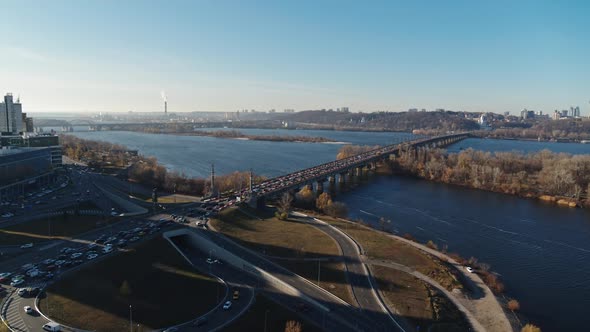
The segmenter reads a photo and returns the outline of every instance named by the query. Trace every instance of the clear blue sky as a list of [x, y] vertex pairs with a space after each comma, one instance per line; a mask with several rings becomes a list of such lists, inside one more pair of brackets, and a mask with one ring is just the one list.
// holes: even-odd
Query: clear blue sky
[[348, 106], [354, 111], [403, 111], [410, 107], [474, 111], [517, 112], [524, 108], [548, 111], [578, 105], [588, 115], [590, 95], [590, 1], [280, 1], [18, 1], [1, 2], [0, 91], [20, 94], [26, 111], [155, 111], [161, 109], [161, 90], [166, 91], [171, 111], [233, 111], [244, 108], [262, 110], [292, 108], [299, 110]]

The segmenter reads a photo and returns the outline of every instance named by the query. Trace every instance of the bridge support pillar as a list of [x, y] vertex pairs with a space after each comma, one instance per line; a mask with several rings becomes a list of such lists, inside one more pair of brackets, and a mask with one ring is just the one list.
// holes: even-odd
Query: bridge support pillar
[[330, 184], [334, 184], [336, 181], [336, 176], [330, 176], [329, 178], [328, 176], [328, 181]]
[[356, 168], [355, 169], [355, 175], [359, 177], [363, 175], [362, 174], [363, 167], [358, 167]]
[[346, 172], [344, 173], [340, 173], [338, 177], [338, 181], [340, 184], [344, 184], [345, 182], [346, 175], [349, 173]]
[[318, 180], [316, 184], [316, 189], [317, 195], [321, 195], [319, 194], [323, 193], [324, 189], [323, 182], [325, 181], [321, 180]]

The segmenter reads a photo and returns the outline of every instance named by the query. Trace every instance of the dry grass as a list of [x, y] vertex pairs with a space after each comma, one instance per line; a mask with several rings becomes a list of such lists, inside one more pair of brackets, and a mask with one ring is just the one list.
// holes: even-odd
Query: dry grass
[[119, 221], [121, 219], [109, 217], [80, 215], [78, 216], [70, 215], [61, 215], [51, 217], [33, 220], [4, 228], [0, 229], [0, 243], [7, 245], [14, 245], [32, 242], [41, 242], [56, 238], [67, 238], [89, 231], [98, 227], [102, 227]]
[[211, 224], [222, 233], [251, 248], [270, 256], [301, 258], [332, 256], [340, 255], [336, 242], [324, 233], [312, 226], [292, 221], [282, 221], [273, 217], [257, 220], [235, 209], [225, 210], [217, 219], [211, 219]]
[[[330, 237], [313, 226], [288, 220], [282, 221], [267, 214], [263, 220], [258, 220], [236, 209], [223, 212], [219, 219], [213, 219], [211, 222], [216, 229], [247, 247], [270, 256], [286, 258], [293, 258], [298, 260], [273, 259], [275, 262], [295, 273], [313, 282], [317, 282], [318, 261], [303, 261], [302, 258], [310, 258], [331, 257], [340, 255], [337, 243]], [[336, 262], [322, 262], [320, 278], [326, 282], [320, 282], [320, 286], [349, 303], [353, 303], [349, 286], [346, 277], [344, 264]], [[257, 213], [254, 211], [246, 211], [250, 214]]]
[[449, 290], [463, 287], [453, 274], [452, 270], [436, 257], [431, 256], [416, 248], [403, 242], [390, 237], [383, 233], [361, 225], [345, 222], [322, 216], [322, 219], [339, 228], [347, 233], [360, 243], [369, 257], [373, 259], [380, 259], [395, 262], [412, 268], [432, 278]]
[[[126, 331], [129, 327], [129, 305], [132, 305], [134, 325], [139, 324], [144, 329], [153, 329], [174, 325], [194, 318], [210, 310], [217, 302], [217, 295], [222, 298], [225, 288], [215, 280], [196, 272], [163, 238], [159, 237], [142, 244], [135, 249], [105, 259], [66, 276], [48, 288], [46, 297], [40, 300], [40, 307], [43, 312], [57, 321], [72, 326], [89, 330], [106, 331]], [[125, 282], [130, 286], [122, 292], [122, 286]]]
[[[307, 332], [318, 332], [322, 330], [313, 325], [305, 322], [295, 313], [287, 309], [263, 296], [259, 295], [255, 298], [255, 303], [248, 309], [246, 313], [231, 324], [223, 329], [223, 331], [230, 332], [255, 331], [265, 331], [265, 314], [266, 316], [266, 331], [271, 332], [284, 332], [288, 321], [297, 321], [302, 323], [302, 331]], [[202, 330], [206, 330], [207, 326], [205, 325]]]
[[345, 267], [343, 263], [335, 262], [323, 262], [319, 263], [316, 261], [285, 261], [275, 260], [275, 262], [288, 269], [307, 279], [315, 284], [318, 284], [318, 269], [319, 271], [319, 286], [340, 298], [350, 304], [356, 305], [352, 296], [351, 291], [345, 276]]
[[411, 325], [416, 326], [420, 326], [420, 330], [439, 331], [468, 331], [468, 324], [462, 315], [448, 299], [425, 283], [418, 279], [406, 273], [386, 267], [380, 266], [370, 266], [388, 306], [396, 309], [399, 314], [408, 320]]

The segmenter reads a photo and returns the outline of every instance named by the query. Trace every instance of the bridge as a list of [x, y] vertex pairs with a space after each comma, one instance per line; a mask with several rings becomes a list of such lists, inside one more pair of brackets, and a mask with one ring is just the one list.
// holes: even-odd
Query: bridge
[[260, 206], [264, 204], [264, 198], [277, 197], [283, 193], [297, 190], [305, 186], [312, 186], [316, 183], [316, 188], [318, 192], [323, 191], [323, 185], [325, 182], [334, 183], [338, 180], [339, 183], [345, 183], [347, 177], [357, 175], [361, 175], [364, 169], [375, 169], [378, 162], [385, 161], [399, 156], [400, 152], [407, 149], [434, 148], [443, 147], [454, 143], [469, 137], [469, 132], [420, 139], [386, 146], [343, 159], [333, 161], [267, 180], [240, 192], [236, 195], [241, 197], [242, 201], [247, 201], [251, 205]]
[[194, 122], [162, 122], [138, 122], [134, 123], [130, 122], [120, 123], [97, 123], [89, 124], [89, 129], [92, 131], [142, 131], [147, 128], [158, 129], [164, 131], [177, 127], [200, 128], [218, 128], [229, 125], [227, 121]]

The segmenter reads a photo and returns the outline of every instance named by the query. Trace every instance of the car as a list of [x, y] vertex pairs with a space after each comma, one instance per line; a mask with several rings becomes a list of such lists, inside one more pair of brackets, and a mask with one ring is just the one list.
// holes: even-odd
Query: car
[[42, 264], [45, 265], [50, 265], [54, 263], [56, 261], [53, 259], [44, 259], [46, 260], [42, 261]]
[[466, 267], [465, 267], [468, 272], [470, 273], [474, 273], [474, 269], [468, 266]]
[[96, 254], [91, 254], [87, 256], [87, 260], [91, 260], [96, 258], [97, 257], [99, 256]]
[[231, 308], [232, 304], [232, 302], [230, 301], [226, 301], [223, 306], [224, 311], [225, 310], [229, 310]]
[[44, 280], [49, 280], [53, 278], [54, 276], [54, 274], [50, 272], [48, 273], [44, 276]]
[[24, 283], [24, 279], [15, 279], [17, 280], [11, 280], [13, 281], [9, 284], [14, 287], [15, 287], [20, 285]]
[[206, 261], [206, 263], [210, 264], [214, 264], [215, 262], [213, 259], [209, 258], [207, 258]]
[[239, 290], [234, 290], [233, 295], [233, 299], [234, 301], [239, 299]]
[[73, 253], [70, 257], [71, 259], [75, 259], [80, 257], [84, 254], [77, 252], [75, 253]]
[[117, 216], [120, 214], [115, 211], [113, 211], [109, 214], [111, 214], [111, 216]]
[[102, 250], [102, 252], [106, 254], [107, 253], [109, 253], [113, 251], [113, 247], [109, 245], [110, 246], [105, 246]]
[[212, 261], [214, 262], [212, 263], [218, 264], [222, 264], [222, 261], [220, 260], [216, 259]]
[[27, 243], [20, 246], [21, 249], [25, 249], [32, 248], [34, 246], [33, 243]]
[[135, 236], [129, 239], [130, 242], [135, 242], [139, 240], [139, 237]]
[[0, 282], [2, 282], [8, 280], [8, 278], [13, 274], [9, 272], [3, 272], [5, 273], [0, 273]]
[[30, 314], [32, 314], [33, 313], [33, 309], [29, 306], [25, 306], [24, 309], [25, 313]]
[[59, 267], [60, 266], [64, 264], [65, 262], [65, 260], [57, 260], [54, 264]]
[[17, 290], [17, 294], [22, 297], [24, 297], [28, 292], [26, 288], [21, 288]]
[[32, 278], [39, 276], [39, 270], [35, 269], [33, 269], [26, 272], [27, 277], [28, 276]]

